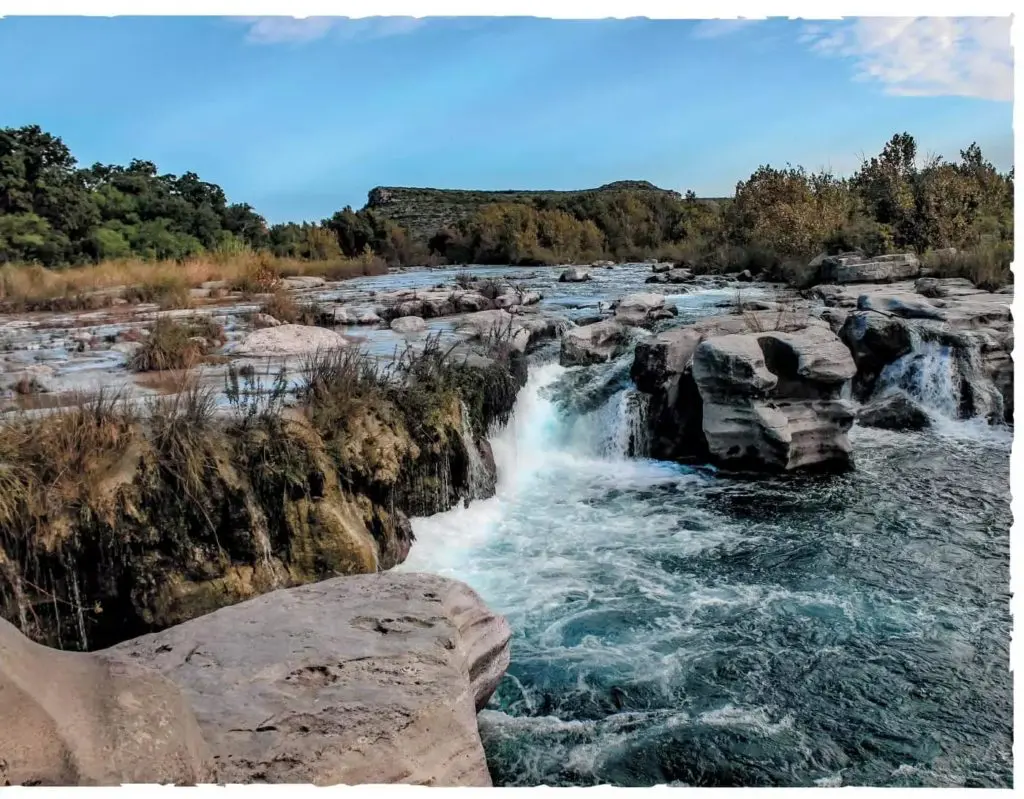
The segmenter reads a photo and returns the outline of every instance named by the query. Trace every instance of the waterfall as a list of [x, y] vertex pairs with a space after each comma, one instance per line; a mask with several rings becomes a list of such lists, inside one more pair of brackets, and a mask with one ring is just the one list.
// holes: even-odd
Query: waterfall
[[494, 485], [493, 476], [486, 465], [474, 438], [469, 412], [465, 404], [460, 402], [461, 416], [460, 437], [468, 459], [467, 467], [468, 499], [478, 499], [489, 495]]
[[884, 368], [877, 381], [874, 393], [875, 397], [902, 390], [937, 417], [954, 420], [973, 417], [1002, 418], [1002, 397], [983, 371], [979, 340], [969, 335], [951, 335], [928, 328], [910, 327], [912, 350]]

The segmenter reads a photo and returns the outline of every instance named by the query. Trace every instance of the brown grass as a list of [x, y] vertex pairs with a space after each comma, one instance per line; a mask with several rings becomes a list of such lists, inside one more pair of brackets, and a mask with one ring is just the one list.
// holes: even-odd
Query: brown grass
[[158, 319], [150, 330], [150, 334], [130, 359], [128, 365], [133, 371], [141, 372], [189, 369], [200, 361], [210, 348], [224, 341], [223, 327], [208, 317], [198, 317], [182, 323], [166, 318]]
[[1011, 267], [1013, 259], [1013, 242], [989, 241], [982, 243], [973, 249], [961, 251], [943, 251], [927, 253], [923, 259], [924, 265], [932, 270], [935, 277], [960, 277], [969, 279], [978, 288], [994, 291], [1014, 281]]
[[160, 303], [163, 307], [190, 307], [189, 289], [210, 281], [224, 281], [233, 288], [258, 293], [271, 292], [280, 277], [309, 275], [337, 280], [387, 272], [387, 265], [378, 257], [365, 257], [327, 261], [309, 261], [273, 257], [265, 253], [247, 253], [227, 258], [200, 256], [183, 261], [146, 261], [138, 259], [111, 260], [95, 265], [62, 269], [48, 269], [38, 265], [5, 265], [0, 268], [0, 311], [11, 312], [54, 310], [59, 311], [90, 310], [108, 306], [123, 294], [128, 301]]

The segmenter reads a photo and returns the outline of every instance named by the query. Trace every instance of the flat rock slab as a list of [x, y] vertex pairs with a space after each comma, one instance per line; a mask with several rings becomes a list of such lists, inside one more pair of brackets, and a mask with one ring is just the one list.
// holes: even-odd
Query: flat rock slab
[[107, 650], [118, 657], [154, 666], [184, 689], [217, 762], [221, 783], [412, 784], [447, 786], [487, 786], [491, 785], [475, 716], [488, 700], [508, 666], [510, 629], [505, 619], [489, 610], [467, 585], [433, 575], [390, 572], [334, 579], [266, 594]]
[[346, 346], [349, 342], [341, 335], [329, 329], [312, 326], [286, 324], [275, 327], [269, 327], [255, 331], [244, 338], [234, 350], [233, 354], [252, 357], [301, 355], [311, 354], [319, 350], [335, 349]]

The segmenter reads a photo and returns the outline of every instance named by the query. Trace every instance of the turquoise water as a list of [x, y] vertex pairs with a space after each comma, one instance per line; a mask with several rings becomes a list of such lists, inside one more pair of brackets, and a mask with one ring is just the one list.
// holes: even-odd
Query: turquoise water
[[[510, 424], [492, 438], [500, 477], [497, 497], [413, 523], [417, 539], [404, 570], [431, 571], [464, 580], [508, 618], [514, 631], [511, 668], [479, 721], [496, 785], [848, 785], [1012, 786], [1012, 686], [1009, 668], [1009, 460], [1011, 432], [973, 422], [941, 421], [933, 430], [915, 434], [853, 428], [857, 470], [841, 476], [734, 479], [703, 469], [625, 456], [641, 410], [619, 363], [592, 369], [584, 380], [540, 354]], [[596, 392], [597, 402], [565, 402], [574, 393]]]

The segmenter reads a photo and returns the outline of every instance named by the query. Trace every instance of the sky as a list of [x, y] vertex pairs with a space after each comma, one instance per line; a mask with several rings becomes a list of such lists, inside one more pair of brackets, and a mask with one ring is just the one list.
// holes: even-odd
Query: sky
[[0, 127], [36, 124], [62, 138], [83, 165], [150, 159], [163, 172], [192, 172], [223, 187], [231, 201], [248, 202], [272, 222], [323, 219], [345, 205], [363, 207], [368, 190], [379, 185], [490, 189], [577, 189], [630, 178], [701, 196], [727, 196], [761, 164], [796, 164], [848, 174], [897, 132], [911, 132], [922, 152], [953, 158], [973, 140], [1002, 171], [1013, 165], [1012, 106], [1013, 84], [1008, 18], [848, 18], [844, 20], [548, 20], [528, 18], [414, 18], [10, 17], [0, 21]]

